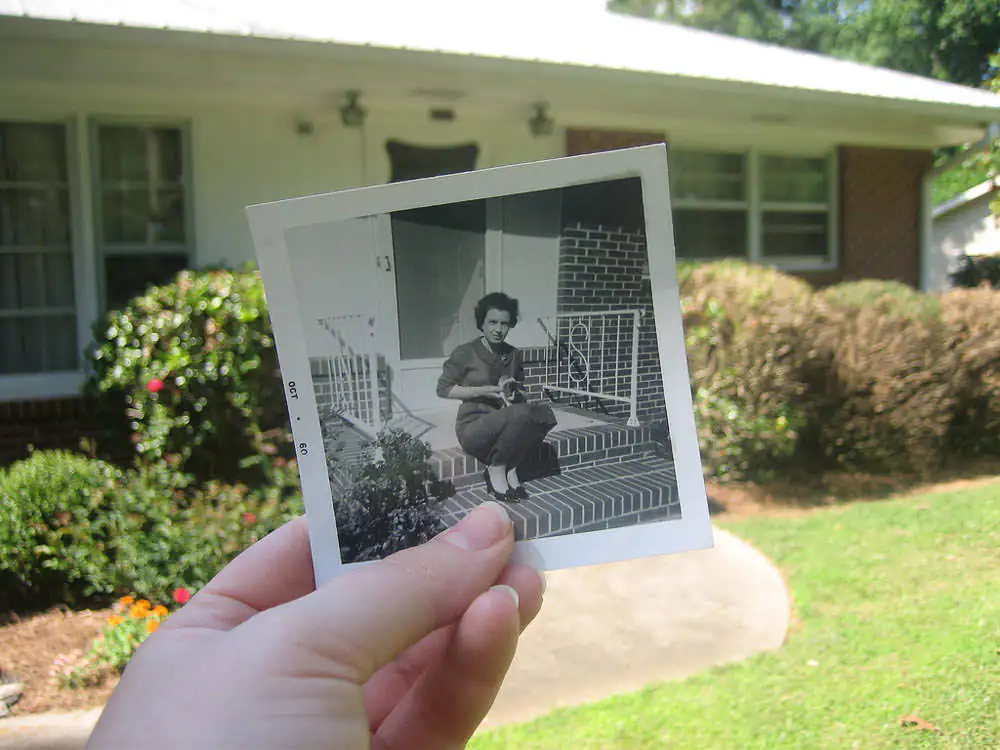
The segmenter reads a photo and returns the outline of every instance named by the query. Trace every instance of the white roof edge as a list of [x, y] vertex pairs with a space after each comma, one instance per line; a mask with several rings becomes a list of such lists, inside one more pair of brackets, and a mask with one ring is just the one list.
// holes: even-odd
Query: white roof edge
[[988, 195], [995, 190], [1000, 189], [1000, 174], [968, 189], [960, 194], [949, 200], [936, 206], [932, 211], [932, 217], [935, 218], [945, 215], [981, 197]]
[[754, 85], [982, 111], [985, 119], [1000, 119], [1000, 96], [987, 91], [764, 43], [608, 12], [602, 0], [505, 0], [502, 4], [457, 0], [327, 0], [321, 5], [308, 0], [197, 0], [115, 0], [0, 0], [0, 23], [5, 17], [173, 32], [181, 32], [308, 43], [326, 42], [341, 45], [616, 70], [743, 85]]

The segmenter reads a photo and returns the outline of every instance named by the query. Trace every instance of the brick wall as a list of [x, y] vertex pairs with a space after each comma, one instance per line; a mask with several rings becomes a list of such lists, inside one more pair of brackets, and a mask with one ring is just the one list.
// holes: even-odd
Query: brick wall
[[[644, 313], [639, 332], [638, 395], [638, 415], [641, 422], [658, 421], [665, 418], [665, 405], [650, 287], [642, 275], [647, 256], [644, 233], [614, 227], [574, 223], [563, 230], [560, 246], [557, 304], [557, 313], [602, 311], [612, 309], [641, 309]], [[531, 395], [538, 395], [544, 352], [535, 349], [525, 351], [527, 384]], [[628, 354], [616, 362], [612, 351], [606, 349], [605, 364], [620, 367], [627, 364], [631, 351], [630, 337], [623, 348]], [[602, 402], [608, 414], [625, 418], [628, 414], [628, 405], [611, 402]], [[560, 402], [593, 408], [594, 402], [588, 398], [560, 398]], [[599, 362], [597, 346], [588, 353], [595, 364]]]
[[[108, 425], [100, 424], [98, 418], [90, 412], [82, 398], [63, 398], [31, 401], [0, 403], [0, 466], [8, 465], [27, 456], [31, 447], [38, 450], [61, 449], [76, 451], [80, 449], [81, 440], [95, 440], [106, 438], [111, 430]], [[106, 441], [102, 440], [102, 447], [107, 447]]]
[[828, 272], [798, 274], [818, 286], [866, 278], [898, 280], [916, 287], [919, 283], [920, 266], [921, 182], [923, 173], [931, 166], [933, 155], [925, 151], [844, 146], [839, 149], [840, 188], [839, 227], [840, 258], [839, 269]]
[[570, 128], [566, 129], [566, 155], [579, 155], [666, 142], [666, 134], [661, 132]]

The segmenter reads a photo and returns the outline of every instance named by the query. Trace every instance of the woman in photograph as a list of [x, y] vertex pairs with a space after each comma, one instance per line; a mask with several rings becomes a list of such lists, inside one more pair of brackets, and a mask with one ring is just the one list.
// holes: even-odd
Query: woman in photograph
[[456, 348], [445, 363], [437, 388], [438, 397], [461, 400], [456, 423], [456, 433], [462, 450], [486, 464], [484, 478], [488, 492], [497, 499], [513, 503], [530, 496], [518, 476], [518, 468], [556, 424], [556, 417], [547, 405], [526, 403], [520, 389], [523, 374], [521, 352], [505, 342], [509, 332], [518, 323], [518, 301], [501, 292], [485, 295], [475, 306], [475, 320], [481, 336]]

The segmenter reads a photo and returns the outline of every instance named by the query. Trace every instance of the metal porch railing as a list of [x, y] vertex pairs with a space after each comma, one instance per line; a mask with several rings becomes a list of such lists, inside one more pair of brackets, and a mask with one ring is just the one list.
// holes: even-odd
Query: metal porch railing
[[374, 436], [382, 427], [379, 392], [378, 371], [378, 358], [375, 345], [375, 321], [373, 317], [358, 314], [319, 319], [318, 323], [331, 335], [333, 343], [333, 353], [327, 357], [327, 383], [331, 393], [332, 408], [360, 430], [370, 436]]
[[626, 403], [631, 408], [627, 422], [628, 426], [639, 426], [637, 414], [638, 387], [639, 330], [643, 311], [636, 309], [620, 309], [611, 311], [567, 313], [540, 318], [538, 322], [546, 333], [549, 343], [544, 350], [542, 385], [543, 390]]

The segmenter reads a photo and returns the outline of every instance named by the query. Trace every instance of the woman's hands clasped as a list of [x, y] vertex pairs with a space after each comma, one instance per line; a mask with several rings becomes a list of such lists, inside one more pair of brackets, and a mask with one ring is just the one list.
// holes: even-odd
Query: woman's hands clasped
[[520, 630], [537, 615], [545, 582], [533, 568], [508, 562], [515, 544], [510, 518], [500, 505], [487, 502], [433, 541], [345, 574], [315, 591], [305, 519], [286, 525], [239, 556], [139, 648], [93, 733], [90, 749], [129, 747], [137, 737], [152, 737], [159, 746], [193, 748], [452, 748], [464, 745], [490, 707], [511, 662]]

